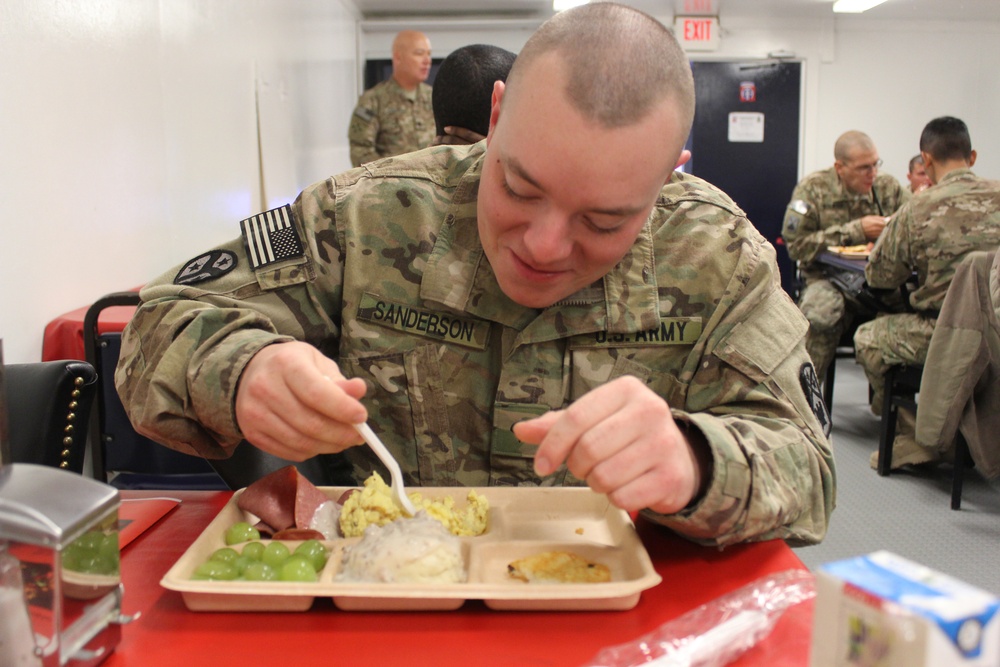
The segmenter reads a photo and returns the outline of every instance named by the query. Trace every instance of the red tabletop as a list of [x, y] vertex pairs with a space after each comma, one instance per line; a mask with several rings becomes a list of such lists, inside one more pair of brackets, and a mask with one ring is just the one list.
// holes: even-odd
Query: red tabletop
[[[329, 599], [318, 598], [310, 611], [277, 613], [188, 612], [180, 593], [161, 588], [159, 581], [227, 502], [231, 492], [170, 492], [124, 491], [123, 498], [162, 495], [181, 498], [181, 505], [123, 549], [124, 613], [142, 615], [124, 627], [122, 641], [104, 665], [112, 667], [127, 665], [189, 667], [232, 665], [503, 665], [580, 665], [592, 659], [602, 648], [632, 641], [684, 613], [770, 573], [805, 568], [791, 549], [780, 541], [731, 546], [722, 551], [695, 545], [640, 519], [636, 525], [663, 583], [643, 593], [639, 604], [630, 611], [573, 612], [518, 612], [489, 610], [480, 602], [471, 601], [455, 612], [348, 612], [337, 610]], [[809, 601], [785, 614], [769, 637], [734, 664], [743, 666], [798, 667], [808, 665], [813, 605]]]
[[[59, 316], [47, 324], [44, 332], [42, 356], [42, 361], [47, 361], [67, 359], [86, 360], [83, 333], [85, 315], [90, 306], [85, 306]], [[130, 320], [136, 309], [135, 306], [110, 306], [102, 311], [98, 321], [98, 333], [120, 332]]]

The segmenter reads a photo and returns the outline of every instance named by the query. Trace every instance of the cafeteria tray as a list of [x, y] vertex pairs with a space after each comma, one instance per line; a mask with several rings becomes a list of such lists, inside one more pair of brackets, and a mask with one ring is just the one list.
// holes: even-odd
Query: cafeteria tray
[[[486, 533], [475, 537], [460, 537], [468, 575], [465, 583], [446, 584], [341, 582], [334, 579], [341, 562], [343, 549], [362, 538], [342, 538], [323, 541], [331, 554], [317, 582], [208, 581], [192, 579], [193, 571], [217, 549], [225, 546], [224, 531], [234, 523], [252, 518], [237, 507], [239, 490], [160, 581], [162, 587], [180, 592], [189, 611], [306, 611], [317, 598], [331, 598], [338, 609], [351, 611], [386, 610], [455, 610], [469, 600], [481, 600], [493, 610], [627, 610], [636, 606], [643, 591], [660, 583], [661, 577], [657, 574], [628, 514], [610, 504], [608, 497], [585, 488], [478, 487], [473, 490], [487, 498], [489, 505]], [[545, 551], [569, 551], [610, 568], [610, 583], [528, 583], [510, 578], [507, 569], [508, 562]], [[427, 499], [453, 497], [457, 509], [465, 506], [470, 487], [424, 487], [417, 489]], [[346, 487], [318, 487], [331, 499], [340, 498]], [[298, 543], [287, 541], [292, 549]]]

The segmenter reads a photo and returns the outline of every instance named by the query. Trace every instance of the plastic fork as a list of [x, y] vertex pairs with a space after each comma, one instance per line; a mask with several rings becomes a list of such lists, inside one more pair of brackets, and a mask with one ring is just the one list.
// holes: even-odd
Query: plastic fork
[[391, 477], [391, 488], [393, 500], [410, 516], [415, 516], [416, 510], [406, 493], [401, 471], [397, 462], [382, 442], [366, 423], [360, 423], [354, 425], [369, 446], [388, 469]]

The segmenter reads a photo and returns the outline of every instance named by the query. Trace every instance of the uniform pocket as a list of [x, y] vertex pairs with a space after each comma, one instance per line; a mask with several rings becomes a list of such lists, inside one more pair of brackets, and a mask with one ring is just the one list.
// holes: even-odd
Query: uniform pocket
[[[347, 377], [363, 377], [375, 388], [364, 401], [369, 411], [369, 419], [401, 466], [406, 483], [423, 486], [451, 486], [459, 484], [456, 478], [457, 463], [454, 445], [452, 441], [446, 397], [434, 345], [425, 345], [403, 352], [345, 360], [341, 362]], [[369, 469], [381, 469], [374, 462], [374, 455], [362, 448], [360, 453], [348, 449], [357, 473], [364, 473], [364, 462], [369, 462]]]

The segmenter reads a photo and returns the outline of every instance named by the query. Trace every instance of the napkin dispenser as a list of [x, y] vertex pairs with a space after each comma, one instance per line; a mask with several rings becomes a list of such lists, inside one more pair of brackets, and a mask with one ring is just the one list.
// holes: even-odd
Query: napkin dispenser
[[[121, 638], [121, 624], [128, 620], [121, 615], [122, 591], [118, 543], [119, 490], [97, 481], [51, 467], [28, 464], [0, 465], [0, 601], [4, 628], [0, 633], [0, 663], [37, 667], [73, 666], [84, 667], [98, 664], [114, 650]], [[19, 597], [16, 588], [19, 582], [22, 590]]]

